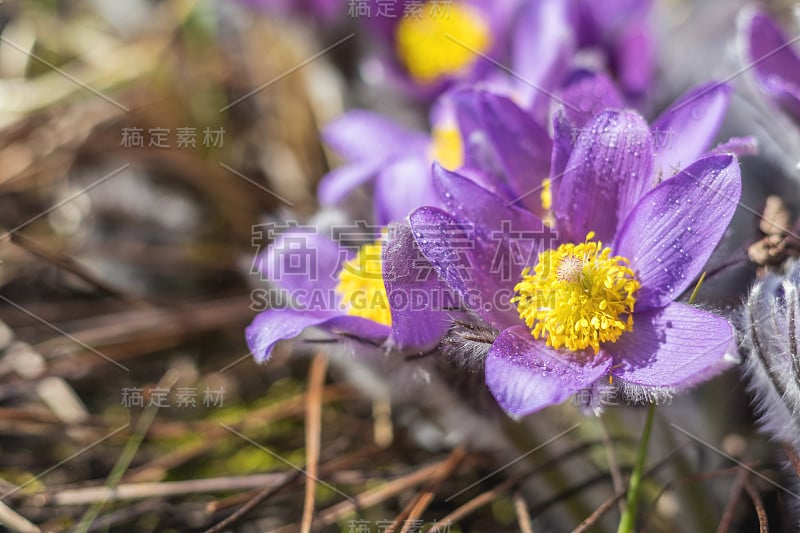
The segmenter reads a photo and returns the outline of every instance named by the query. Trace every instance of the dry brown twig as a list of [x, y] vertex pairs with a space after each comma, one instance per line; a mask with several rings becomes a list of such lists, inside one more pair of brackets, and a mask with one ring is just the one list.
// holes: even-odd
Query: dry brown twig
[[729, 532], [738, 509], [738, 504], [741, 499], [742, 493], [745, 489], [745, 485], [750, 474], [747, 470], [740, 468], [732, 485], [728, 501], [718, 526], [717, 533], [725, 533]]
[[[447, 463], [449, 459], [445, 459], [433, 464], [423, 467], [375, 488], [367, 490], [354, 497], [352, 501], [347, 500], [333, 505], [318, 513], [315, 522], [321, 526], [328, 526], [359, 509], [365, 509], [376, 505], [400, 493], [423, 483], [428, 480]], [[271, 532], [275, 533], [289, 533], [298, 530], [298, 525], [288, 525]]]
[[513, 501], [514, 507], [521, 533], [533, 533], [533, 531], [530, 514], [526, 503], [524, 497], [520, 492], [516, 492], [513, 497]]
[[423, 491], [413, 498], [395, 519], [387, 529], [385, 533], [393, 533], [398, 525], [403, 522], [403, 527], [400, 533], [407, 533], [416, 521], [433, 500], [437, 489], [446, 478], [450, 477], [467, 455], [465, 448], [459, 447], [452, 451], [448, 458], [433, 476], [433, 478]]
[[768, 519], [767, 514], [760, 496], [757, 490], [753, 486], [749, 479], [745, 477], [744, 488], [755, 508], [759, 524], [759, 533], [768, 533], [769, 531]]

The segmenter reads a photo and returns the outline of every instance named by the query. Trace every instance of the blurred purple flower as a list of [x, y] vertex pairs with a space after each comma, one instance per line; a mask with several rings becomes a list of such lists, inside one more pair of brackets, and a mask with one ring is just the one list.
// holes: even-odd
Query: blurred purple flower
[[[651, 0], [616, 0], [600, 3], [589, 0], [516, 0], [500, 3], [487, 0], [422, 1], [400, 0], [392, 12], [394, 16], [370, 16], [367, 21], [382, 49], [378, 54], [390, 77], [408, 92], [429, 99], [456, 84], [488, 82], [498, 90], [512, 96], [525, 108], [546, 107], [550, 95], [564, 83], [571, 71], [585, 62], [578, 59], [578, 55], [596, 58], [591, 67], [605, 70], [614, 76], [628, 98], [639, 98], [650, 85], [655, 65], [654, 39], [648, 27]], [[370, 14], [381, 13], [373, 4]]]
[[756, 82], [763, 93], [794, 120], [800, 123], [800, 55], [792, 48], [792, 44], [775, 21], [762, 12], [755, 10], [743, 12], [740, 22], [740, 36], [744, 60], [752, 69]]
[[[481, 80], [497, 68], [491, 61], [502, 60], [508, 55], [508, 33], [513, 19], [523, 0], [508, 0], [501, 2], [489, 0], [398, 0], [392, 3], [373, 0], [368, 13], [363, 14], [365, 24], [371, 31], [378, 48], [377, 59], [385, 69], [389, 79], [409, 93], [423, 99], [432, 99], [457, 83], [468, 83]], [[387, 10], [386, 4], [391, 4], [391, 9]]]
[[596, 48], [605, 52], [608, 70], [616, 76], [619, 84], [629, 97], [637, 97], [646, 91], [651, 83], [655, 65], [655, 46], [654, 37], [648, 26], [648, 19], [653, 0], [614, 0], [603, 2], [597, 2], [593, 0], [579, 0], [578, 45], [579, 49]]
[[[447, 285], [473, 304], [471, 310], [500, 332], [489, 350], [485, 361], [486, 384], [502, 407], [513, 416], [521, 416], [562, 401], [580, 391], [598, 391], [607, 378], [632, 399], [654, 401], [710, 378], [737, 362], [731, 351], [734, 331], [725, 319], [673, 300], [691, 285], [727, 228], [740, 196], [740, 178], [737, 159], [731, 155], [712, 155], [696, 161], [684, 159], [676, 176], [671, 173], [660, 182], [653, 170], [661, 167], [657, 139], [645, 121], [636, 112], [608, 110], [599, 114], [577, 133], [553, 202], [554, 229], [530, 211], [513, 205], [464, 177], [437, 167], [433, 178], [445, 209], [422, 207], [409, 216], [417, 244]], [[679, 119], [698, 105], [698, 116], [715, 123], [718, 111], [709, 111], [708, 101], [696, 97], [662, 122], [675, 130], [675, 146], [668, 160], [679, 152], [685, 156], [700, 137], [708, 136], [708, 129]], [[473, 249], [454, 249], [451, 243], [452, 227], [468, 224], [475, 236]], [[511, 250], [518, 269], [509, 277], [495, 265], [499, 249]], [[682, 134], [696, 136], [691, 144]], [[698, 157], [704, 148], [693, 146]]]
[[[297, 337], [305, 328], [318, 327], [334, 333], [368, 340], [375, 344], [380, 344], [390, 335], [389, 326], [363, 317], [349, 314], [342, 301], [344, 296], [336, 290], [340, 273], [346, 260], [354, 259], [353, 248], [343, 247], [327, 236], [300, 230], [288, 230], [277, 237], [274, 242], [257, 260], [258, 269], [263, 277], [271, 283], [283, 300], [284, 307], [267, 309], [258, 314], [245, 332], [249, 347], [257, 362], [263, 362], [268, 359], [274, 346], [278, 341]], [[298, 265], [302, 266], [301, 276], [292, 275], [298, 270]]]
[[513, 31], [511, 50], [511, 68], [523, 84], [517, 84], [523, 95], [520, 100], [529, 101], [534, 108], [542, 97], [554, 91], [568, 78], [569, 72], [579, 66], [578, 54], [594, 51], [592, 69], [605, 71], [613, 75], [627, 98], [637, 99], [648, 89], [652, 80], [655, 63], [654, 38], [648, 27], [651, 0], [613, 0], [605, 3], [592, 0], [541, 0], [528, 2], [521, 11]]
[[[258, 261], [261, 273], [287, 295], [303, 295], [303, 302], [293, 301], [290, 308], [270, 309], [259, 314], [247, 330], [248, 342], [258, 361], [265, 361], [277, 341], [295, 337], [308, 327], [318, 327], [345, 338], [389, 349], [420, 353], [435, 347], [446, 330], [454, 313], [437, 305], [425, 304], [425, 295], [451, 293], [421, 254], [407, 224], [402, 222], [410, 211], [424, 205], [436, 204], [437, 200], [431, 177], [431, 166], [434, 161], [452, 168], [465, 168], [470, 153], [463, 144], [472, 127], [469, 119], [476, 114], [463, 108], [471, 103], [454, 93], [441, 97], [431, 110], [432, 135], [412, 131], [377, 113], [358, 110], [349, 112], [327, 126], [323, 133], [324, 141], [348, 162], [323, 177], [318, 192], [322, 205], [339, 205], [346, 196], [361, 185], [373, 182], [372, 206], [378, 227], [389, 227], [379, 244], [366, 245], [357, 253], [343, 249], [325, 236], [315, 235], [306, 245], [315, 251], [319, 272], [298, 279], [283, 275], [299, 252], [285, 243], [302, 236], [291, 231], [282, 234]], [[369, 275], [354, 275], [334, 260], [344, 254], [351, 262], [343, 265], [361, 264]], [[309, 292], [316, 295], [326, 295], [322, 300], [328, 306], [309, 305]]]
[[[268, 360], [276, 342], [297, 337], [307, 328], [316, 327], [339, 337], [377, 347], [420, 353], [435, 346], [446, 330], [448, 316], [430, 306], [408, 300], [412, 283], [416, 296], [449, 291], [432, 271], [425, 279], [420, 279], [420, 265], [424, 260], [413, 238], [408, 224], [393, 224], [375, 241], [362, 246], [346, 246], [326, 236], [302, 230], [289, 230], [279, 235], [274, 242], [257, 260], [258, 271], [278, 290], [283, 306], [264, 310], [256, 316], [245, 332], [247, 343], [256, 360], [262, 362]], [[364, 228], [347, 228], [365, 237]], [[301, 264], [303, 272], [297, 272]]]
[[352, 110], [327, 125], [323, 131], [323, 138], [327, 145], [347, 163], [323, 176], [318, 189], [318, 198], [323, 205], [337, 205], [357, 187], [367, 184], [374, 184], [374, 213], [376, 222], [382, 225], [401, 220], [412, 210], [423, 205], [436, 205], [437, 199], [431, 180], [431, 165], [436, 162], [451, 170], [461, 169], [469, 174], [478, 165], [471, 160], [479, 147], [466, 145], [477, 126], [469, 121], [475, 112], [467, 108], [473, 104], [459, 90], [443, 94], [432, 108], [430, 115], [431, 133], [425, 133], [409, 129], [378, 113], [364, 110]]

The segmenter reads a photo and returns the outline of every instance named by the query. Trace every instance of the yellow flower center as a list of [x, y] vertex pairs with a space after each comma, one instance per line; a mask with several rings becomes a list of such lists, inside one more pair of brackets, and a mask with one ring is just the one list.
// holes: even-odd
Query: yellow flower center
[[335, 290], [342, 298], [342, 304], [349, 315], [369, 319], [388, 326], [392, 324], [387, 293], [383, 280], [381, 254], [382, 246], [380, 239], [374, 243], [362, 246], [354, 258], [345, 263], [338, 276], [339, 280]]
[[430, 150], [432, 159], [440, 163], [447, 170], [454, 171], [463, 166], [464, 159], [463, 146], [461, 135], [459, 131], [456, 127], [442, 127], [440, 128], [434, 128], [432, 134], [432, 140]]
[[403, 17], [396, 27], [396, 48], [399, 59], [415, 79], [421, 83], [430, 83], [445, 75], [455, 74], [474, 62], [479, 56], [476, 52], [485, 53], [490, 43], [489, 27], [477, 13], [465, 6], [455, 3], [444, 6], [437, 2], [430, 1], [425, 4], [421, 17]]
[[545, 338], [548, 345], [555, 348], [565, 347], [576, 352], [590, 347], [597, 353], [601, 343], [614, 343], [624, 332], [633, 330], [633, 311], [636, 299], [635, 294], [641, 286], [624, 257], [611, 255], [611, 249], [598, 242], [592, 241], [594, 233], [590, 232], [582, 244], [564, 244], [555, 249], [540, 253], [532, 274], [528, 267], [522, 272], [523, 278], [515, 287], [516, 294], [511, 301], [516, 304], [520, 316], [532, 332], [534, 338]]

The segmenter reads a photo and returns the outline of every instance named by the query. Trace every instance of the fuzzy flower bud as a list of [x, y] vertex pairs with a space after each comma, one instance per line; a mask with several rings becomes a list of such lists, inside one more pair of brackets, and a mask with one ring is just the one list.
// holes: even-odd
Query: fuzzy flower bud
[[778, 439], [787, 443], [800, 450], [800, 357], [798, 353], [798, 325], [797, 320], [800, 315], [800, 302], [797, 297], [800, 286], [800, 263], [793, 261], [786, 264], [781, 272], [769, 274], [754, 286], [743, 310], [744, 347], [749, 353], [745, 367], [749, 389], [755, 399], [757, 412], [763, 430]]

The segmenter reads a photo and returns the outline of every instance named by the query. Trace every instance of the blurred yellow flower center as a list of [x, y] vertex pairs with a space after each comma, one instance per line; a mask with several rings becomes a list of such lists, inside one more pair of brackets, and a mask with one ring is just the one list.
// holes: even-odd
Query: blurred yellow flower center
[[430, 1], [424, 5], [422, 14], [417, 17], [410, 16], [402, 18], [396, 27], [396, 48], [399, 59], [417, 81], [421, 83], [430, 83], [445, 75], [456, 74], [479, 58], [478, 53], [486, 52], [490, 43], [489, 27], [476, 12], [462, 5]]
[[595, 354], [599, 351], [601, 343], [615, 342], [624, 332], [632, 330], [635, 295], [640, 285], [624, 257], [611, 255], [611, 249], [603, 246], [602, 242], [593, 241], [594, 233], [590, 232], [582, 244], [564, 244], [553, 250], [548, 250], [539, 254], [538, 261], [532, 273], [528, 267], [522, 273], [523, 278], [515, 287], [516, 294], [511, 301], [516, 304], [520, 316], [537, 339], [544, 338], [549, 346], [577, 351], [591, 347]]
[[550, 227], [554, 227], [555, 223], [555, 219], [552, 210], [553, 197], [552, 190], [552, 181], [549, 177], [542, 180], [540, 196], [540, 203], [544, 212], [542, 220], [545, 226]]
[[372, 320], [378, 323], [391, 326], [391, 316], [387, 294], [383, 279], [382, 268], [382, 245], [380, 239], [374, 243], [362, 246], [354, 258], [345, 263], [338, 276], [339, 280], [335, 290], [342, 298], [342, 304], [346, 310], [347, 314]]
[[432, 159], [438, 162], [447, 170], [454, 171], [460, 168], [463, 164], [464, 160], [463, 145], [461, 135], [459, 131], [456, 127], [443, 127], [441, 128], [434, 128], [432, 134], [431, 153]]
[[541, 205], [544, 210], [549, 211], [552, 207], [552, 183], [550, 178], [545, 178], [542, 182], [540, 196]]

